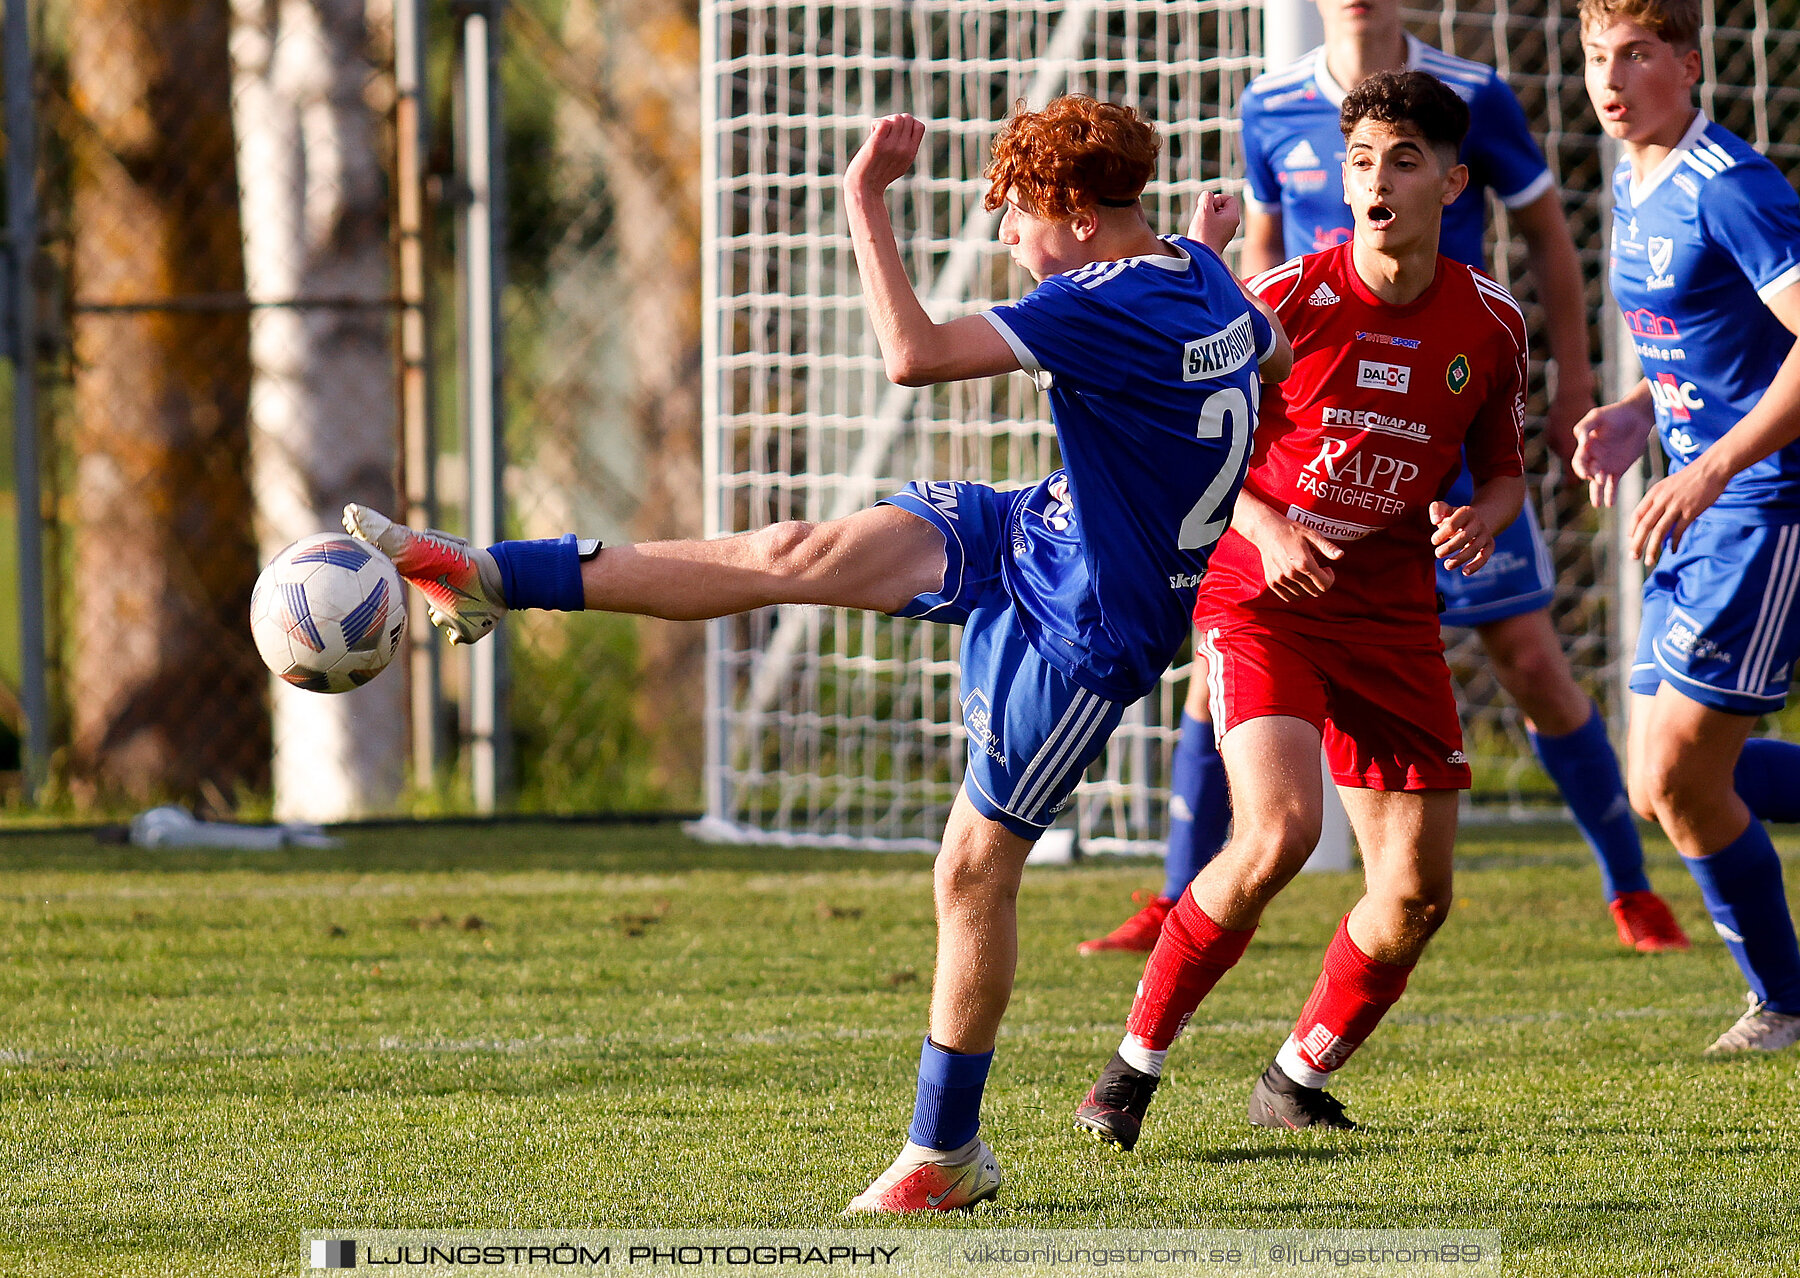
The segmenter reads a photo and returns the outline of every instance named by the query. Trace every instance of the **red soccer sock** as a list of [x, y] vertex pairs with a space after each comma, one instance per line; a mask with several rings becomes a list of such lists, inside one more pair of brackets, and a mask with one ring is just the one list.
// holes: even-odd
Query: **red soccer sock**
[[1241, 959], [1256, 929], [1230, 932], [1219, 927], [1194, 900], [1190, 892], [1183, 891], [1168, 915], [1157, 943], [1148, 960], [1127, 1022], [1127, 1034], [1149, 1051], [1166, 1052], [1204, 997], [1223, 975]]
[[1292, 1035], [1276, 1060], [1293, 1081], [1312, 1087], [1323, 1087], [1326, 1075], [1339, 1068], [1373, 1031], [1389, 1008], [1401, 997], [1413, 968], [1376, 961], [1362, 952], [1350, 938], [1346, 914], [1325, 954], [1322, 973], [1301, 1013]]

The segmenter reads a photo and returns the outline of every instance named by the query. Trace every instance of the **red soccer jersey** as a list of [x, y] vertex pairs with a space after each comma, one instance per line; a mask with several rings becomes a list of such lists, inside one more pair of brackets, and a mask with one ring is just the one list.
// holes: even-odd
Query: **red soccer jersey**
[[1322, 597], [1283, 602], [1267, 590], [1258, 549], [1234, 530], [1225, 533], [1210, 561], [1196, 604], [1197, 621], [1235, 613], [1317, 636], [1352, 633], [1363, 642], [1413, 644], [1435, 642], [1439, 629], [1429, 506], [1449, 489], [1465, 456], [1476, 483], [1522, 473], [1520, 447], [1527, 346], [1522, 314], [1504, 289], [1487, 276], [1440, 255], [1434, 281], [1421, 297], [1402, 307], [1380, 302], [1356, 274], [1350, 243], [1285, 263], [1251, 281], [1250, 288], [1276, 311], [1296, 351], [1294, 369], [1282, 384], [1265, 388], [1245, 488], [1278, 512], [1333, 539], [1346, 553], [1332, 564], [1336, 582]]

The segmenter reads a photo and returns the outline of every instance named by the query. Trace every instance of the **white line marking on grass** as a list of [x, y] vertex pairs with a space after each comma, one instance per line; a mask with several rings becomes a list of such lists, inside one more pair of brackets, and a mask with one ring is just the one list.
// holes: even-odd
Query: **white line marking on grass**
[[[381, 1037], [373, 1043], [322, 1042], [157, 1048], [114, 1045], [72, 1050], [0, 1048], [0, 1067], [28, 1067], [39, 1063], [90, 1066], [128, 1062], [169, 1064], [197, 1060], [248, 1060], [369, 1055], [552, 1057], [636, 1049], [797, 1046], [822, 1042], [878, 1041], [917, 1042], [916, 1027], [838, 1027], [811, 1029], [771, 1029], [732, 1033], [622, 1034], [513, 1038], [425, 1038]], [[1453, 1014], [1394, 1015], [1385, 1019], [1388, 1025], [1493, 1027], [1550, 1025], [1574, 1021], [1593, 1024], [1665, 1018], [1688, 1021], [1709, 1020], [1732, 1014], [1740, 1005], [1733, 1003], [1683, 1009], [1651, 1008], [1513, 1013], [1478, 1017]], [[1116, 1024], [1003, 1027], [1001, 1038], [1016, 1042], [1086, 1040], [1119, 1032]], [[1291, 1028], [1291, 1019], [1190, 1023], [1189, 1034], [1272, 1034]]]

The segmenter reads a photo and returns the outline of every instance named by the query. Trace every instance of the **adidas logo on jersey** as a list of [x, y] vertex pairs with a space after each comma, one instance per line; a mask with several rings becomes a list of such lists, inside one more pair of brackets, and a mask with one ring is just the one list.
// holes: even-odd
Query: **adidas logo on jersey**
[[1321, 282], [1308, 299], [1308, 305], [1319, 307], [1323, 307], [1335, 305], [1341, 300], [1339, 295], [1331, 289], [1328, 283]]
[[1303, 139], [1285, 156], [1284, 165], [1290, 169], [1304, 169], [1319, 168], [1320, 159], [1308, 140]]

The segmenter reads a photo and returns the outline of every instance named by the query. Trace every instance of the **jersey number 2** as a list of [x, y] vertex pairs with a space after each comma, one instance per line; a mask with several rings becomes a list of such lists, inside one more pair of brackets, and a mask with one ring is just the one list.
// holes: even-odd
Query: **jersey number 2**
[[1229, 525], [1229, 511], [1222, 517], [1216, 517], [1238, 481], [1247, 448], [1255, 427], [1255, 420], [1250, 401], [1241, 389], [1230, 387], [1213, 393], [1204, 404], [1197, 427], [1197, 437], [1203, 441], [1224, 437], [1229, 421], [1230, 439], [1228, 458], [1182, 522], [1178, 545], [1183, 550], [1203, 549], [1215, 543]]

